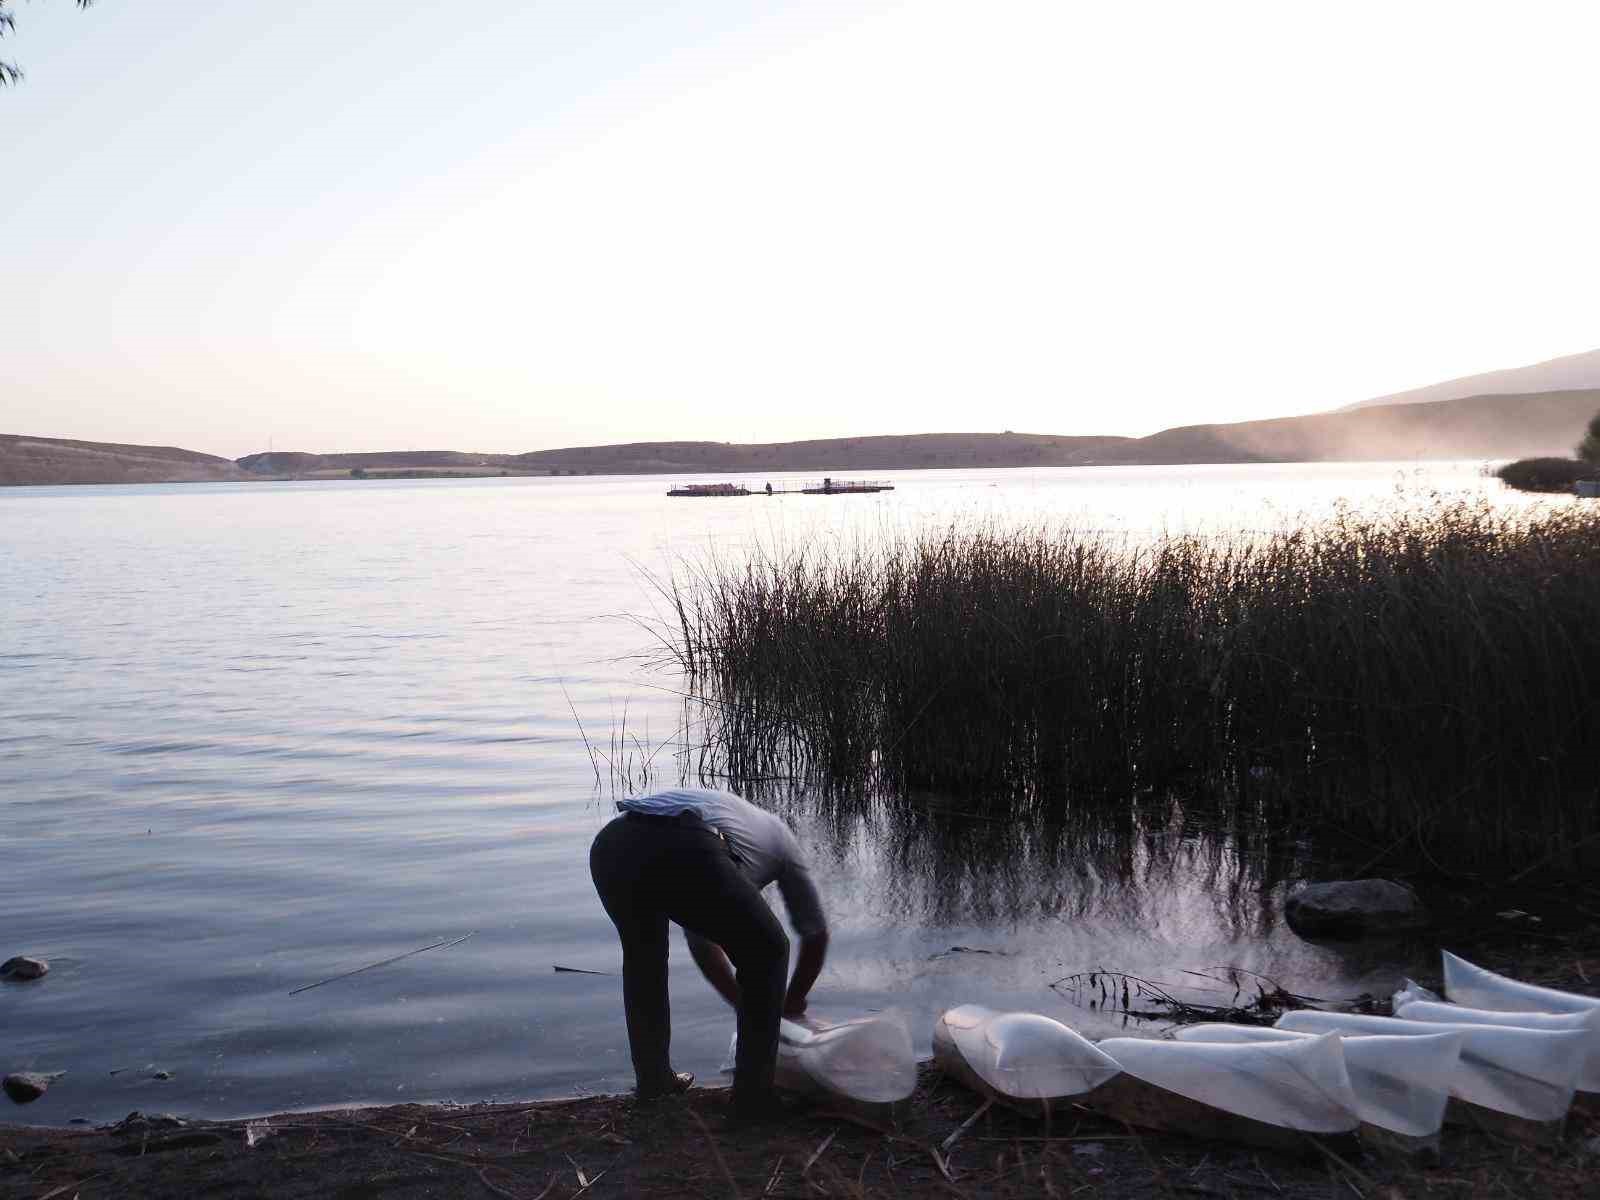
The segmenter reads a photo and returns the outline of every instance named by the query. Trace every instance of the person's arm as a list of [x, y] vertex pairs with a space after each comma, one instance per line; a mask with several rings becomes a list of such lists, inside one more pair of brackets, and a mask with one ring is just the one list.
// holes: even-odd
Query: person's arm
[[809, 994], [821, 971], [829, 944], [828, 926], [817, 889], [791, 831], [784, 827], [788, 851], [786, 864], [777, 881], [793, 926], [799, 937], [799, 945], [792, 977], [785, 997], [783, 1011], [785, 1016], [798, 1017], [804, 1014]]
[[783, 1009], [784, 1016], [797, 1017], [805, 1013], [809, 991], [819, 975], [825, 959], [829, 939], [826, 929], [801, 938], [794, 971], [786, 996]]
[[730, 1006], [738, 1007], [740, 993], [733, 968], [722, 948], [714, 942], [686, 930], [685, 935], [692, 957], [708, 981]]

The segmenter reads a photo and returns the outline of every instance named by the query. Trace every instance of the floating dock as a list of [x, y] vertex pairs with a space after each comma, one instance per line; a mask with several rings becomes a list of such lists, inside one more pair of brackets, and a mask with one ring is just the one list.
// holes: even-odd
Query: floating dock
[[666, 493], [672, 497], [710, 497], [747, 496], [752, 493], [744, 485], [725, 482], [707, 483], [677, 484]]
[[775, 486], [769, 482], [760, 488], [751, 489], [743, 483], [721, 482], [676, 484], [666, 493], [672, 497], [720, 497], [762, 495], [770, 496], [796, 494], [823, 495], [868, 494], [894, 490], [894, 484], [880, 480], [848, 480], [825, 477], [820, 481], [796, 486], [784, 484]]
[[878, 480], [844, 480], [825, 478], [819, 484], [800, 488], [801, 494], [820, 494], [824, 495], [870, 493], [894, 490], [892, 484]]

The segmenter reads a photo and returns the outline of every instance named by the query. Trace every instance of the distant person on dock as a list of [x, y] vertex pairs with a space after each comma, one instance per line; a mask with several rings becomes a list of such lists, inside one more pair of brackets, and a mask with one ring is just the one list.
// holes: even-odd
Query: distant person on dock
[[[801, 1016], [827, 953], [828, 929], [818, 894], [793, 833], [781, 819], [726, 791], [690, 788], [667, 790], [618, 802], [622, 814], [599, 831], [591, 850], [591, 874], [604, 908], [616, 926], [623, 947], [623, 989], [628, 1033], [639, 1098], [650, 1099], [687, 1090], [694, 1077], [673, 1071], [669, 1054], [668, 921], [683, 927], [693, 957], [710, 984], [736, 1009], [738, 1041], [732, 1097], [735, 1119], [759, 1118], [771, 1112], [780, 1016]], [[775, 881], [800, 940], [795, 968], [785, 987], [790, 942], [760, 890]]]
[[765, 485], [765, 491], [766, 495], [771, 496], [773, 493], [773, 487], [769, 480]]

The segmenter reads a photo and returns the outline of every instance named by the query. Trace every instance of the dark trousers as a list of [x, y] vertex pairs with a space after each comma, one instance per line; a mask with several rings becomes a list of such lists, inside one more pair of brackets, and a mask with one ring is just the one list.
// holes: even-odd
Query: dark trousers
[[756, 1108], [771, 1095], [789, 952], [788, 938], [758, 889], [732, 858], [724, 840], [691, 813], [679, 819], [625, 815], [607, 824], [597, 835], [590, 854], [591, 873], [602, 904], [618, 930], [623, 950], [623, 991], [631, 1053], [640, 1095], [658, 1095], [671, 1089], [669, 988], [668, 984], [668, 920], [721, 946], [734, 966], [740, 993], [733, 1098], [735, 1108]]

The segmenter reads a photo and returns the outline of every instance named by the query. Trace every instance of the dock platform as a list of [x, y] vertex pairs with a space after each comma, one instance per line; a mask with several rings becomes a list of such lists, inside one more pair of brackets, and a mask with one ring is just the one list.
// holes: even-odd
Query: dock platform
[[767, 496], [790, 495], [830, 495], [869, 494], [894, 490], [894, 485], [882, 480], [848, 480], [825, 477], [821, 480], [798, 484], [787, 482], [775, 486], [769, 482], [759, 488], [751, 488], [742, 482], [687, 483], [674, 485], [666, 494], [673, 497], [720, 497], [762, 495]]

